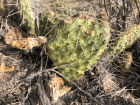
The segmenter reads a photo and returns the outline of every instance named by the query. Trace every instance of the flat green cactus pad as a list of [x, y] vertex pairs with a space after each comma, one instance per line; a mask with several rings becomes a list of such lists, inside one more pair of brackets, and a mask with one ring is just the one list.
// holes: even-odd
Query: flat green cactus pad
[[102, 22], [97, 20], [87, 19], [75, 18], [77, 19], [68, 19], [64, 20], [63, 24], [60, 25], [54, 30], [56, 34], [51, 36], [51, 39], [49, 45], [48, 43], [48, 48], [49, 56], [55, 65], [59, 66], [60, 65], [76, 62], [72, 65], [67, 67], [57, 69], [60, 71], [58, 72], [60, 72], [72, 80], [76, 79], [79, 76], [83, 74], [84, 74], [84, 72], [92, 68], [91, 67], [91, 66], [96, 63], [97, 60], [103, 52], [109, 39], [110, 35], [109, 30], [109, 26], [106, 22]]
[[[47, 12], [43, 13], [40, 13], [39, 16], [39, 20], [40, 18], [39, 23], [40, 21], [39, 25], [39, 29], [40, 33], [39, 34], [43, 36], [46, 36], [46, 33], [47, 35], [49, 31], [50, 33], [52, 29], [53, 30], [56, 24], [58, 24], [59, 21], [54, 20], [56, 19], [56, 18], [53, 12]], [[36, 33], [38, 33], [37, 31]]]
[[34, 17], [35, 13], [32, 11], [31, 4], [31, 0], [28, 0], [28, 2], [25, 0], [20, 0], [22, 10], [23, 20], [23, 24], [27, 26], [26, 27], [29, 33], [34, 34], [35, 34], [35, 15]]
[[139, 38], [140, 28], [140, 26], [139, 25], [135, 25], [133, 26], [129, 29], [128, 29], [119, 37], [112, 43], [110, 44], [109, 53], [115, 54], [116, 52], [120, 52], [129, 47], [133, 44], [136, 40], [137, 39]]

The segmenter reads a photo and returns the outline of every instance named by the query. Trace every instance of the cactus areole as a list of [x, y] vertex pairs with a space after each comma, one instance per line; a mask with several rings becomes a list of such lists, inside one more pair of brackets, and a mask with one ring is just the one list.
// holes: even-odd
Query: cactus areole
[[63, 24], [59, 25], [54, 31], [55, 31], [56, 35], [49, 36], [52, 38], [48, 44], [48, 48], [49, 56], [55, 65], [57, 66], [61, 65], [76, 62], [73, 65], [57, 69], [61, 72], [61, 73], [69, 78], [69, 79], [74, 80], [79, 76], [83, 74], [84, 74], [84, 72], [92, 68], [91, 67], [91, 66], [96, 63], [100, 56], [103, 52], [109, 39], [110, 35], [109, 30], [109, 26], [106, 22], [102, 22], [97, 20], [95, 21], [91, 19], [84, 19], [78, 18], [74, 19], [68, 19], [64, 20]]

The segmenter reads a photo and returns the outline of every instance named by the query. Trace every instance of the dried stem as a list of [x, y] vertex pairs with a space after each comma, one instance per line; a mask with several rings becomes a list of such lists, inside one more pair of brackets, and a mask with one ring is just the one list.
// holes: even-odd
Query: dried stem
[[56, 66], [51, 68], [42, 70], [35, 73], [30, 74], [30, 75], [23, 79], [15, 81], [18, 82], [16, 83], [24, 81], [28, 79], [31, 79], [36, 76], [44, 72], [50, 72], [51, 71], [58, 72], [54, 70], [61, 67], [69, 66], [74, 64], [76, 63], [72, 63], [70, 64], [65, 64], [60, 66]]

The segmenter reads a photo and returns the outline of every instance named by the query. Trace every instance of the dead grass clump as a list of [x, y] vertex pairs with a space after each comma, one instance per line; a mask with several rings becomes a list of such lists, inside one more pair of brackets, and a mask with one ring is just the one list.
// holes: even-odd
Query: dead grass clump
[[48, 85], [47, 90], [49, 90], [49, 94], [51, 98], [52, 101], [55, 102], [57, 101], [59, 97], [63, 96], [65, 94], [72, 89], [70, 88], [72, 87], [66, 86], [64, 84], [64, 80], [60, 77], [59, 77], [55, 74], [53, 74], [51, 79], [49, 81]]
[[19, 49], [26, 50], [30, 50], [34, 47], [38, 47], [42, 44], [47, 43], [47, 38], [42, 36], [40, 36], [36, 38], [30, 38], [32, 37], [27, 38], [23, 38], [19, 40], [15, 40], [11, 42], [11, 46], [15, 47]]
[[8, 31], [4, 36], [4, 40], [6, 44], [11, 44], [12, 41], [17, 40], [24, 38], [27, 38], [28, 36], [28, 34], [23, 31], [13, 27], [13, 28], [8, 30]]

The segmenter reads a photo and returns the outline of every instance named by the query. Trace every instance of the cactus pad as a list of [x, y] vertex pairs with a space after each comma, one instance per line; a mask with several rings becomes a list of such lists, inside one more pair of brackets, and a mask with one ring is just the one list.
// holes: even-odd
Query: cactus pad
[[109, 53], [112, 53], [113, 54], [117, 52], [120, 52], [129, 47], [139, 38], [140, 29], [140, 25], [136, 25], [132, 26], [129, 30], [128, 28], [124, 33], [125, 34], [123, 34], [119, 37], [112, 43], [111, 42]]
[[72, 80], [74, 80], [79, 76], [83, 74], [84, 74], [84, 72], [92, 68], [91, 67], [91, 66], [96, 63], [100, 56], [103, 52], [110, 37], [109, 28], [109, 26], [107, 22], [99, 21], [96, 18], [95, 20], [82, 18], [76, 18], [74, 19], [71, 18], [64, 20], [62, 24], [61, 22], [58, 27], [54, 30], [56, 34], [57, 35], [50, 35], [51, 39], [48, 45], [48, 48], [49, 56], [52, 60], [54, 64], [54, 65], [58, 66], [61, 65], [75, 62], [76, 63], [72, 65], [67, 67], [60, 68], [58, 69], [59, 71], [60, 72]]
[[22, 10], [23, 18], [23, 24], [27, 26], [26, 27], [29, 33], [34, 34], [35, 34], [35, 14], [32, 10], [31, 5], [32, 1], [30, 0], [28, 0], [28, 2], [25, 0], [20, 0]]

